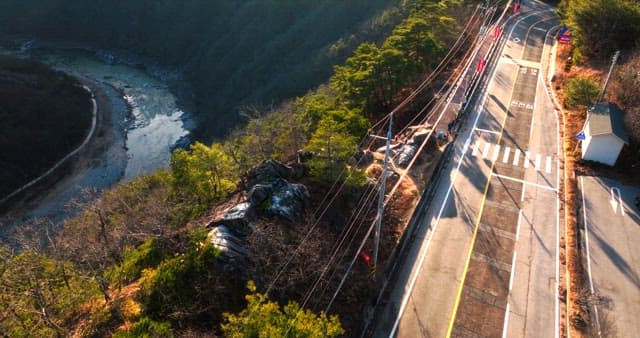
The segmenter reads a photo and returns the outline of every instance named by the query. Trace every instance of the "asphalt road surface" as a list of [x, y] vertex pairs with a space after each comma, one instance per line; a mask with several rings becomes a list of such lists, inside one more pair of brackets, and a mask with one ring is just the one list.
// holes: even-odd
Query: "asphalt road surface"
[[453, 159], [443, 171], [431, 203], [417, 212], [420, 216], [415, 236], [397, 276], [386, 307], [378, 314], [374, 337], [422, 337], [464, 336], [483, 337], [553, 337], [558, 335], [558, 308], [557, 295], [558, 273], [558, 126], [553, 106], [543, 86], [542, 62], [548, 61], [550, 46], [544, 43], [548, 32], [559, 23], [551, 8], [540, 3], [526, 2], [536, 7], [527, 7], [505, 27], [505, 37], [497, 64], [491, 70], [491, 78], [476, 107], [455, 141]]
[[586, 229], [584, 239], [585, 251], [591, 291], [598, 295], [601, 301], [597, 303], [597, 311], [593, 311], [597, 319], [595, 324], [601, 326], [603, 337], [613, 334], [609, 329], [612, 323], [616, 328], [617, 337], [637, 337], [640, 332], [640, 322], [637, 317], [640, 312], [640, 246], [637, 242], [640, 238], [640, 212], [635, 204], [635, 198], [640, 196], [640, 188], [627, 187], [611, 179], [580, 176], [579, 181], [582, 194], [583, 212], [583, 229]]

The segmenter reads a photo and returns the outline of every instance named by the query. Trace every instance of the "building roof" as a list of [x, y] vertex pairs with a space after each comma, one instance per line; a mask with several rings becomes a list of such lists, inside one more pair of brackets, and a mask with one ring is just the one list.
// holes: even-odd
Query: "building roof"
[[624, 142], [628, 143], [629, 140], [624, 128], [623, 112], [614, 105], [608, 102], [603, 102], [594, 105], [589, 109], [590, 116], [587, 123], [589, 123], [590, 129], [590, 134], [593, 136], [609, 134], [614, 134]]

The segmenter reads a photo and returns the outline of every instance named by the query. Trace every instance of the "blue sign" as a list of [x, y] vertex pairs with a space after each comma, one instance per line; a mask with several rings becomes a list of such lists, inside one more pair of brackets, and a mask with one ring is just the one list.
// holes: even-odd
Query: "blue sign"
[[568, 27], [565, 25], [564, 24], [559, 33], [559, 36], [561, 36], [565, 35], [568, 30]]
[[558, 38], [560, 43], [567, 43], [571, 41], [572, 37], [572, 33], [566, 25], [564, 25], [561, 29], [559, 33], [559, 37]]
[[584, 131], [580, 131], [576, 136], [577, 139], [581, 140], [585, 140], [586, 137]]

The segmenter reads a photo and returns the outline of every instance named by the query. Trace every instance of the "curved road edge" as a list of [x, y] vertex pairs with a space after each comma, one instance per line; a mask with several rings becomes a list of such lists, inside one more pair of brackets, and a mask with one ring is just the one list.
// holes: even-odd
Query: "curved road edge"
[[91, 95], [92, 109], [92, 121], [90, 130], [83, 141], [80, 145], [57, 162], [45, 172], [19, 188], [0, 200], [0, 207], [12, 198], [28, 189], [53, 173], [57, 169], [68, 161], [69, 159], [83, 150], [92, 138], [95, 132], [97, 124], [98, 110], [97, 103], [93, 91], [85, 85], [81, 86]]

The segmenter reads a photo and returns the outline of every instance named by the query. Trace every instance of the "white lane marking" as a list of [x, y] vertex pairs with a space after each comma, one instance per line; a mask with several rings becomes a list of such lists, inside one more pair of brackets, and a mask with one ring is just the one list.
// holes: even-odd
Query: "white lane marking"
[[[622, 217], [623, 216], [625, 216], [624, 206], [622, 200], [620, 191], [618, 187], [612, 187], [610, 188], [611, 192], [611, 196], [610, 203], [612, 207], [615, 214], [617, 214], [617, 208], [618, 204], [620, 207]], [[618, 198], [618, 202], [615, 197], [617, 193]]]
[[521, 153], [520, 149], [516, 148], [515, 150], [514, 159], [512, 164], [515, 166], [517, 166], [519, 165], [519, 161], [520, 153]]
[[557, 189], [553, 187], [548, 185], [544, 185], [533, 182], [527, 181], [520, 179], [504, 175], [493, 173], [492, 176], [501, 178], [513, 181], [540, 188], [553, 191], [557, 191]]
[[479, 140], [474, 143], [473, 150], [471, 155], [475, 157], [477, 154], [480, 147], [480, 142]]
[[535, 164], [535, 170], [538, 171], [540, 170], [541, 160], [541, 155], [539, 154], [536, 155]]
[[[559, 248], [560, 226], [560, 195], [557, 191], [556, 196], [556, 237], [555, 260], [555, 304], [554, 308], [555, 326], [554, 325], [555, 338], [559, 338], [559, 298], [558, 294], [559, 284]], [[560, 145], [560, 128], [558, 111], [554, 109], [554, 114], [556, 122], [556, 145], [558, 157], [558, 161], [556, 163], [556, 186], [560, 187], [560, 156], [561, 152]], [[550, 33], [559, 27], [557, 24], [548, 31], [545, 37], [545, 46]], [[545, 92], [551, 100], [551, 96], [546, 85], [545, 86]], [[551, 72], [549, 71], [550, 65], [547, 69], [547, 78]], [[555, 55], [552, 48], [551, 55]], [[539, 81], [541, 81], [541, 77], [539, 72]]]
[[530, 158], [530, 152], [528, 151], [525, 152], [525, 157], [523, 165], [526, 170], [529, 166]]
[[490, 143], [486, 142], [482, 153], [482, 158], [485, 159], [488, 155], [491, 145]]
[[479, 128], [474, 128], [474, 131], [488, 133], [499, 135], [500, 135], [500, 133], [499, 131], [495, 131]]
[[[592, 275], [590, 255], [589, 244], [589, 237], [588, 224], [586, 210], [584, 194], [584, 178], [585, 177], [581, 176], [581, 190], [582, 204], [584, 225], [585, 241], [587, 261], [588, 273], [589, 277], [590, 291], [593, 295], [595, 293], [594, 290]], [[600, 331], [600, 325], [598, 311], [596, 304], [593, 305], [596, 319], [596, 324], [599, 333]]]
[[[406, 291], [402, 301], [401, 306], [391, 331], [388, 337], [394, 337], [398, 328], [400, 320], [406, 307], [409, 298], [415, 285], [416, 281], [421, 269], [433, 236], [438, 226], [440, 218], [452, 189], [460, 168], [471, 138], [474, 133], [469, 133], [462, 155], [448, 189], [437, 218], [433, 229], [427, 242], [426, 247], [421, 256], [419, 262], [418, 270], [411, 280], [409, 287]], [[485, 106], [488, 96], [488, 89], [489, 83], [495, 79], [495, 76], [499, 67], [496, 65], [487, 84], [482, 100], [481, 107]], [[530, 13], [517, 20], [510, 30], [509, 37], [511, 36], [515, 28], [520, 22], [529, 17], [536, 14], [552, 11], [553, 10], [547, 10], [543, 11]], [[482, 109], [479, 109], [472, 128], [473, 130], [477, 125]], [[491, 172], [489, 176], [491, 178]], [[511, 19], [510, 17], [507, 21]]]
[[547, 32], [547, 30], [541, 27], [534, 27], [533, 30], [544, 31], [542, 32]]
[[499, 154], [501, 146], [500, 145], [496, 145], [494, 148], [494, 150], [491, 161], [494, 162], [498, 159]]
[[503, 329], [502, 338], [507, 338], [507, 333], [509, 318], [510, 309], [510, 305], [508, 302], [506, 307], [505, 314], [504, 325]]
[[507, 146], [504, 151], [504, 153], [502, 161], [503, 163], [507, 163], [509, 158], [511, 148]]
[[[517, 254], [516, 250], [514, 250], [512, 258], [512, 266], [510, 275], [509, 286], [509, 292], [507, 298], [507, 306], [505, 312], [505, 317], [502, 337], [505, 338], [507, 337], [508, 323], [509, 319], [510, 309], [511, 293], [513, 289], [513, 285], [515, 277]], [[522, 209], [520, 209], [518, 215], [516, 235], [515, 243], [517, 243], [519, 236], [521, 224], [522, 214]]]
[[550, 174], [551, 172], [551, 168], [552, 160], [551, 156], [547, 156], [546, 159], [545, 173]]

